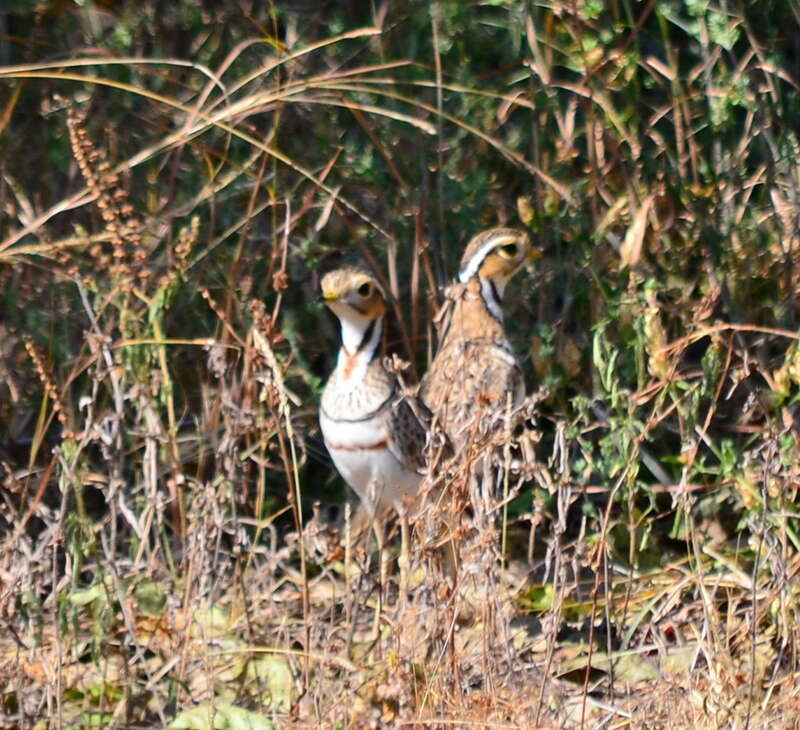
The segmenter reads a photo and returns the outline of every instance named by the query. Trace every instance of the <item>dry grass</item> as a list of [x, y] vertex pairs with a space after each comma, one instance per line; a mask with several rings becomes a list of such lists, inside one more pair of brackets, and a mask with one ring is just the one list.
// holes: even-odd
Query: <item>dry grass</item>
[[[0, 728], [297, 727], [783, 728], [797, 726], [800, 443], [797, 406], [800, 371], [797, 283], [800, 208], [796, 121], [800, 100], [795, 9], [696, 3], [621, 2], [602, 8], [597, 3], [379, 4], [354, 25], [336, 9], [163, 7], [151, 2], [1, 11], [0, 56], [13, 61], [0, 69], [0, 287], [4, 291], [0, 350]], [[480, 226], [518, 218], [546, 252], [537, 270], [510, 287], [508, 325], [529, 376], [529, 399], [516, 424], [503, 423], [449, 462], [437, 454], [428, 501], [413, 526], [409, 593], [378, 584], [378, 558], [343, 499], [318, 438], [315, 400], [334, 353], [335, 330], [312, 303], [320, 269], [358, 256], [380, 276], [397, 318], [394, 348], [422, 372], [436, 346], [434, 318], [458, 248]], [[459, 547], [459, 572], [450, 577], [440, 564], [440, 546], [452, 537]]]

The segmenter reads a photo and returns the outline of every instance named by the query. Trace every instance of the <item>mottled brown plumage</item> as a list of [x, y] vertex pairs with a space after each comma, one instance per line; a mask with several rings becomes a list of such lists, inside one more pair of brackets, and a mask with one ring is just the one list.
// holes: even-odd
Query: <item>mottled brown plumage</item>
[[420, 387], [421, 400], [442, 426], [452, 445], [457, 449], [476, 435], [484, 434], [510, 404], [513, 409], [520, 405], [525, 396], [523, 372], [505, 334], [500, 303], [506, 285], [531, 256], [531, 244], [526, 232], [507, 228], [496, 228], [478, 234], [467, 245], [461, 264], [458, 283], [452, 287], [448, 296], [449, 311], [440, 348]]

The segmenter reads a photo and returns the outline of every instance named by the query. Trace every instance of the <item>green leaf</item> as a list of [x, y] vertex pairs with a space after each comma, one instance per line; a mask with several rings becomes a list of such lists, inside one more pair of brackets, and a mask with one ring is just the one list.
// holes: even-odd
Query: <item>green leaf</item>
[[[658, 678], [658, 671], [647, 658], [635, 652], [623, 652], [609, 656], [606, 652], [594, 651], [591, 657], [591, 669], [595, 672], [609, 673], [613, 667], [615, 679], [631, 684], [653, 680]], [[589, 656], [584, 654], [562, 662], [558, 667], [558, 676], [572, 674], [574, 679], [579, 681], [589, 661]]]
[[106, 591], [105, 586], [101, 583], [97, 583], [89, 588], [72, 591], [69, 596], [69, 602], [76, 606], [85, 606], [97, 600], [106, 598]]
[[138, 584], [135, 589], [134, 594], [139, 610], [145, 614], [152, 615], [158, 615], [166, 602], [166, 592], [163, 584], [156, 581], [147, 580]]
[[191, 730], [275, 730], [276, 726], [272, 722], [261, 715], [227, 703], [204, 703], [193, 708], [180, 712], [169, 726], [169, 728]]
[[288, 712], [294, 699], [294, 678], [289, 664], [285, 657], [273, 654], [266, 654], [247, 662], [245, 673], [247, 678], [257, 681], [264, 690], [262, 700], [270, 709], [282, 712]]
[[518, 595], [518, 604], [524, 609], [533, 613], [542, 613], [551, 609], [555, 598], [555, 587], [551, 584], [533, 586]]
[[228, 632], [231, 622], [230, 614], [227, 610], [215, 605], [205, 608], [197, 609], [194, 614], [194, 618], [203, 628], [209, 635], [219, 636]]
[[77, 727], [82, 729], [80, 730], [87, 730], [90, 728], [106, 728], [112, 723], [114, 716], [108, 713], [84, 713], [72, 727]]

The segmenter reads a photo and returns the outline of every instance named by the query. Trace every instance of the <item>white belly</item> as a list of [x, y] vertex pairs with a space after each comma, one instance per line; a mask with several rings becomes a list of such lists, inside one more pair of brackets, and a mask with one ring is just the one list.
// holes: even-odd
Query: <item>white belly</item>
[[377, 447], [385, 438], [384, 430], [377, 428], [375, 422], [346, 423], [330, 421], [321, 411], [320, 424], [326, 445], [337, 469], [346, 482], [357, 494], [368, 510], [373, 513], [379, 508], [394, 506], [398, 511], [402, 510], [404, 497], [416, 497], [421, 478], [419, 474], [403, 466], [387, 447]]

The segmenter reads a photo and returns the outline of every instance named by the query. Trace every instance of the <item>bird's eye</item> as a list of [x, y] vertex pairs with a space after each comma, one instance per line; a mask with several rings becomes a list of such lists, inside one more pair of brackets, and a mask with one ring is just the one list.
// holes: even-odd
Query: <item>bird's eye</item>
[[372, 291], [372, 287], [370, 283], [366, 282], [357, 288], [357, 292], [359, 296], [363, 298], [367, 298], [371, 295]]
[[517, 243], [510, 243], [499, 247], [498, 251], [502, 257], [509, 259], [513, 259], [517, 256], [519, 251], [519, 247]]

